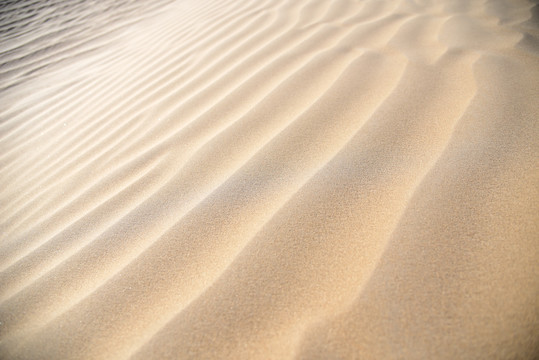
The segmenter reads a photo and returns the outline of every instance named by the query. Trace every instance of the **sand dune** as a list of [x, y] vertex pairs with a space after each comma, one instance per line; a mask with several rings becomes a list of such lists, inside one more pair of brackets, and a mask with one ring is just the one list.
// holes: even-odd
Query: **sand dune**
[[113, 1], [26, 0], [2, 2], [0, 11], [0, 359], [432, 359], [533, 359], [539, 352], [539, 4], [529, 0], [209, 0]]

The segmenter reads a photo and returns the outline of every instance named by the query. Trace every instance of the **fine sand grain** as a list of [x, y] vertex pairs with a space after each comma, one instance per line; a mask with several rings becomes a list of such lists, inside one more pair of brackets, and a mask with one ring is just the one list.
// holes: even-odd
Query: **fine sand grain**
[[539, 3], [534, 0], [7, 0], [0, 2], [0, 359], [532, 359], [539, 355]]

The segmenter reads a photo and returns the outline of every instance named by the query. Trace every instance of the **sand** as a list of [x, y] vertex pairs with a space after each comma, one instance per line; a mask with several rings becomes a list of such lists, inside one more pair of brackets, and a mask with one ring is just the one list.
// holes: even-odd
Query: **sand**
[[0, 359], [532, 359], [539, 355], [539, 2], [527, 0], [99, 0], [25, 0], [0, 3]]

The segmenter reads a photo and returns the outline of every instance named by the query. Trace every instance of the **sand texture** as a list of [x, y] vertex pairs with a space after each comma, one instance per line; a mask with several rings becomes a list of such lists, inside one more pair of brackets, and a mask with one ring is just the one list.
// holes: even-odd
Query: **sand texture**
[[539, 1], [530, 0], [0, 0], [0, 359], [533, 359], [539, 356]]

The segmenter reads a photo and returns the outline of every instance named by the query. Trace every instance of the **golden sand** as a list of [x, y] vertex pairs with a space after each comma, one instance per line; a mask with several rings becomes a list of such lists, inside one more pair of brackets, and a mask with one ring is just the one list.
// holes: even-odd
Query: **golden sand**
[[2, 1], [0, 7], [0, 359], [532, 359], [539, 354], [539, 3], [529, 0], [102, 0]]

